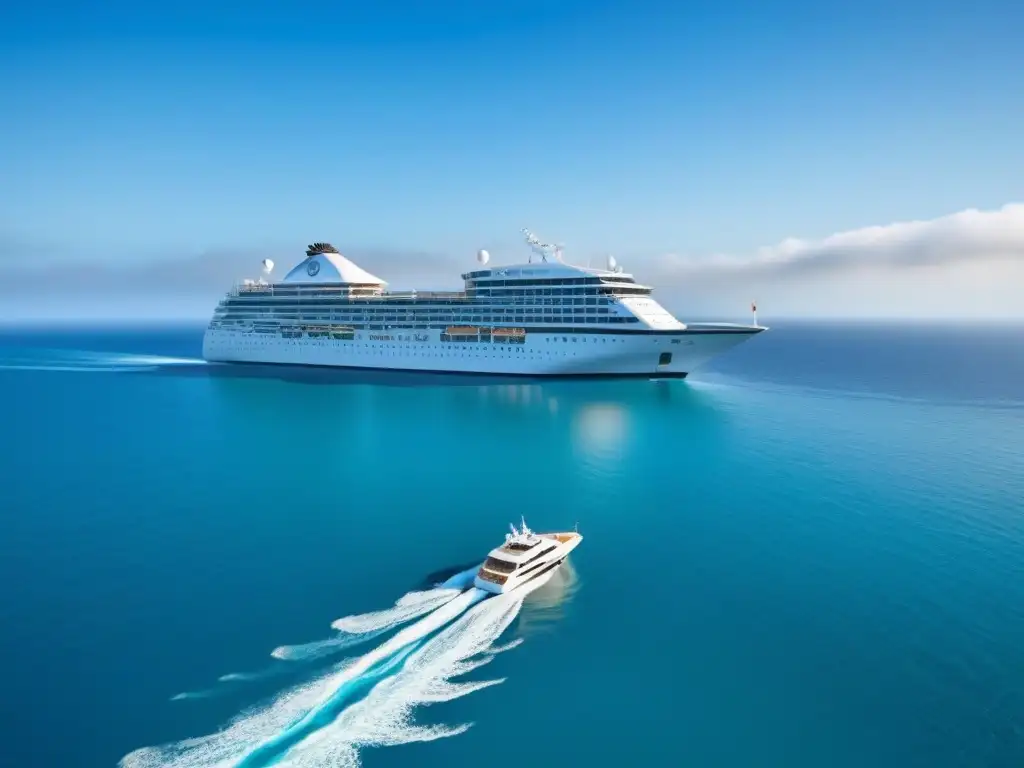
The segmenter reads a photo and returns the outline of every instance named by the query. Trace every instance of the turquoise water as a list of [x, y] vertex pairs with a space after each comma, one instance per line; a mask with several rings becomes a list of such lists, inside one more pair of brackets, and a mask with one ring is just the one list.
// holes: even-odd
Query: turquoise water
[[[227, 763], [366, 766], [524, 764], [748, 766], [1021, 766], [1024, 762], [1024, 352], [1020, 328], [782, 325], [738, 348], [686, 382], [524, 382], [243, 370], [217, 372], [197, 362], [202, 329], [9, 331], [0, 337], [0, 411], [3, 427], [0, 649], [6, 662], [3, 764], [59, 766], [203, 765], [219, 754]], [[517, 606], [484, 599], [444, 626], [427, 626], [447, 602], [367, 636], [331, 630], [334, 619], [383, 609], [476, 563], [522, 514], [535, 530], [578, 528], [586, 537], [565, 571]], [[424, 633], [359, 673], [356, 666], [418, 620]], [[248, 711], [222, 736], [159, 752], [135, 750], [213, 734]], [[461, 671], [451, 682], [503, 681], [485, 688], [444, 688], [444, 675]], [[276, 646], [328, 641], [288, 652], [305, 659], [274, 660]], [[269, 741], [285, 746], [250, 756]]]

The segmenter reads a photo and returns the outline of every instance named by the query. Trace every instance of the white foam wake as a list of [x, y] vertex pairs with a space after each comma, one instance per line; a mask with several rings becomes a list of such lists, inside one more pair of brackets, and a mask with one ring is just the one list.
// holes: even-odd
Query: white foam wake
[[206, 360], [199, 358], [187, 358], [153, 355], [130, 354], [99, 356], [106, 362], [111, 365], [148, 365], [161, 367], [174, 366], [183, 366], [206, 365]]
[[458, 589], [439, 588], [420, 592], [412, 592], [400, 598], [392, 608], [359, 615], [349, 616], [338, 619], [331, 624], [332, 628], [344, 632], [355, 634], [377, 631], [389, 628], [427, 613], [451, 601], [462, 592]]
[[389, 656], [406, 645], [426, 637], [446, 624], [483, 599], [488, 597], [488, 593], [474, 587], [444, 604], [425, 617], [414, 624], [401, 630], [390, 639], [362, 657], [346, 671], [346, 674], [357, 674], [367, 670], [379, 661]]
[[[341, 662], [316, 679], [293, 687], [264, 705], [243, 713], [218, 733], [158, 747], [144, 747], [125, 756], [119, 764], [124, 768], [224, 768], [241, 764], [265, 765], [282, 761], [294, 766], [335, 765], [358, 766], [360, 747], [397, 744], [441, 738], [464, 732], [469, 724], [452, 728], [415, 726], [410, 720], [417, 705], [448, 701], [503, 681], [454, 682], [450, 680], [487, 664], [498, 653], [516, 647], [520, 640], [497, 647], [493, 645], [517, 615], [526, 596], [547, 581], [549, 575], [508, 595], [492, 597], [477, 588], [463, 592], [362, 657]], [[373, 680], [389, 674], [361, 700], [342, 708], [345, 700], [361, 680]]]
[[340, 633], [328, 638], [303, 644], [280, 646], [274, 649], [270, 655], [277, 659], [288, 661], [309, 661], [328, 656], [365, 642], [386, 632], [391, 627], [384, 627], [378, 630], [354, 634], [348, 633]]
[[449, 701], [500, 683], [502, 679], [467, 682], [452, 682], [451, 678], [464, 675], [487, 664], [499, 653], [515, 648], [522, 640], [516, 640], [501, 646], [493, 645], [518, 614], [527, 595], [548, 580], [545, 576], [511, 593], [495, 597], [473, 607], [420, 648], [411, 654], [401, 670], [377, 684], [366, 697], [343, 710], [336, 720], [312, 733], [285, 753], [275, 764], [292, 768], [316, 768], [320, 766], [355, 768], [360, 765], [359, 749], [371, 746], [388, 746], [448, 737], [465, 732], [471, 724], [455, 726], [421, 726], [413, 723], [413, 715], [417, 706]]
[[205, 365], [207, 361], [197, 358], [185, 358], [142, 354], [94, 352], [81, 350], [28, 348], [7, 351], [0, 358], [0, 369], [7, 370], [71, 372], [135, 372], [150, 371], [169, 366], [190, 366]]
[[[123, 768], [154, 768], [158, 766], [172, 766], [176, 768], [212, 768], [233, 765], [249, 751], [253, 745], [286, 728], [322, 702], [325, 697], [323, 677], [297, 686], [279, 695], [267, 704], [255, 707], [240, 714], [218, 733], [161, 746], [140, 748], [123, 757], [119, 764]], [[355, 660], [347, 659], [334, 666], [326, 677], [340, 674]]]
[[[230, 685], [255, 682], [272, 678], [295, 670], [287, 665], [275, 664], [264, 669], [251, 672], [241, 672], [224, 674], [218, 677], [218, 683]], [[207, 689], [183, 692], [171, 697], [170, 701], [184, 701], [211, 698], [225, 693], [230, 689], [224, 685], [219, 685]]]
[[334, 666], [327, 674], [288, 690], [266, 705], [243, 713], [218, 733], [158, 747], [141, 748], [125, 756], [119, 764], [124, 768], [154, 768], [161, 765], [170, 768], [209, 768], [234, 764], [255, 750], [271, 744], [288, 733], [308, 726], [323, 707], [327, 706], [343, 686], [369, 671], [374, 665], [395, 654], [407, 646], [426, 637], [488, 595], [484, 592], [475, 589], [461, 593], [416, 623], [399, 631], [396, 635], [362, 657], [347, 660]]
[[[448, 623], [472, 606], [487, 597], [488, 593], [475, 588], [460, 594], [415, 623], [401, 630], [388, 640], [376, 648], [360, 657], [341, 672], [331, 677], [329, 684], [332, 693], [338, 691], [341, 686], [367, 672], [376, 664], [386, 659], [405, 647], [428, 636]], [[302, 720], [295, 724], [296, 729], [304, 728], [317, 713], [312, 711]]]
[[451, 600], [472, 584], [473, 578], [479, 569], [479, 565], [453, 575], [437, 587], [433, 589], [408, 593], [398, 600], [392, 608], [369, 613], [341, 618], [332, 623], [332, 627], [340, 631], [356, 633], [375, 631], [392, 627], [428, 612]]
[[360, 644], [401, 624], [426, 614], [452, 600], [471, 584], [478, 566], [453, 575], [435, 589], [410, 592], [399, 599], [393, 607], [383, 610], [343, 617], [334, 621], [331, 626], [341, 634], [332, 637], [303, 644], [280, 646], [274, 649], [271, 654], [274, 658], [292, 661], [305, 661], [320, 658]]
[[[464, 588], [470, 585], [479, 566], [455, 574], [434, 589], [407, 593], [390, 609], [351, 616], [336, 620], [333, 625], [349, 627], [350, 631], [340, 631], [331, 637], [303, 644], [280, 646], [271, 652], [271, 656], [279, 660], [299, 662], [307, 662], [333, 655], [368, 641], [399, 625], [429, 612], [459, 595]], [[262, 670], [251, 672], [228, 673], [217, 678], [220, 683], [241, 683], [258, 681], [287, 672], [288, 666], [274, 665]], [[170, 701], [185, 701], [210, 698], [224, 692], [224, 688], [217, 687], [208, 689], [178, 693], [171, 697]]]
[[218, 682], [242, 682], [260, 679], [262, 675], [258, 673], [231, 673], [223, 675], [218, 678]]
[[210, 698], [215, 695], [215, 690], [209, 689], [210, 690], [192, 691], [188, 691], [179, 693], [171, 697], [169, 701], [180, 701], [202, 699]]

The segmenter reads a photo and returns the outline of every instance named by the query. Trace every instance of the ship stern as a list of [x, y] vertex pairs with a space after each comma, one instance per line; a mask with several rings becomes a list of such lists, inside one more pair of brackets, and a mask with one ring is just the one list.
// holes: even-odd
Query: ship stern
[[474, 586], [478, 589], [493, 594], [502, 594], [506, 591], [507, 579], [503, 581], [499, 584], [489, 578], [484, 578], [478, 573], [474, 580]]

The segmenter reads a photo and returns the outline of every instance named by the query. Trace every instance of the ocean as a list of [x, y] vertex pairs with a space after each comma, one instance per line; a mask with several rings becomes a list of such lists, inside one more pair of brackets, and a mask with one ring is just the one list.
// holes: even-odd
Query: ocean
[[[456, 377], [223, 368], [200, 363], [201, 327], [9, 328], [1, 333], [0, 655], [6, 661], [0, 764], [14, 766], [317, 766], [646, 765], [756, 767], [973, 766], [1020, 768], [1024, 760], [1024, 328], [996, 325], [778, 324], [682, 381], [509, 381]], [[522, 516], [534, 530], [580, 530], [585, 540], [552, 580], [520, 599], [475, 597], [465, 576]]]

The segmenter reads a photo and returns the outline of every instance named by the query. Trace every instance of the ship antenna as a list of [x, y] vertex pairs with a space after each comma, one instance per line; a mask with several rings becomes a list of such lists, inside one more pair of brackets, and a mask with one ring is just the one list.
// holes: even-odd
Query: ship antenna
[[[542, 261], [547, 262], [549, 255], [553, 255], [557, 261], [562, 261], [562, 244], [556, 244], [544, 243], [533, 233], [525, 227], [522, 231], [525, 236], [525, 240], [533, 253], [540, 256]], [[532, 254], [529, 261], [532, 263]]]

